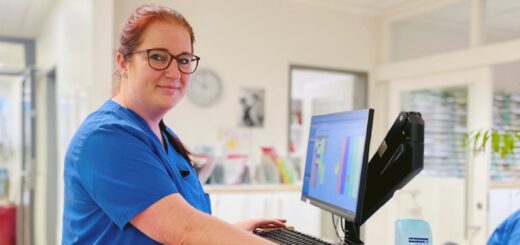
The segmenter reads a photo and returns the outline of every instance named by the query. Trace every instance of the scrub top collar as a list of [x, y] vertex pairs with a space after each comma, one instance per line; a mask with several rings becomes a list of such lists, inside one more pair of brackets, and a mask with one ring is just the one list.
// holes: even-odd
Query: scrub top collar
[[156, 147], [159, 146], [158, 148], [162, 149], [165, 153], [167, 156], [169, 152], [165, 149], [165, 145], [167, 147], [168, 143], [166, 138], [164, 136], [162, 131], [161, 133], [161, 137], [163, 137], [164, 145], [160, 142], [160, 140], [153, 131], [146, 121], [138, 114], [132, 110], [126, 107], [124, 107], [110, 98], [109, 102], [113, 104], [115, 106], [126, 115], [130, 116], [130, 120], [134, 122], [145, 132], [153, 138], [153, 141]]

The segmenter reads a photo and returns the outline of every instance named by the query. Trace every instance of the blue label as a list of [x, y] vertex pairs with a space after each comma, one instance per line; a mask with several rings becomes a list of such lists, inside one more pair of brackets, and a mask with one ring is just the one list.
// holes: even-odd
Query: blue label
[[408, 240], [409, 243], [412, 244], [429, 244], [429, 239], [427, 238], [410, 237], [409, 237]]

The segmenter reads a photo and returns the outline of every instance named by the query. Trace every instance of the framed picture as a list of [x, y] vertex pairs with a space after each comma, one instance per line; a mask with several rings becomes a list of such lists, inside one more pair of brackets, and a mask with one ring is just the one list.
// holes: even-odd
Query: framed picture
[[240, 110], [240, 116], [239, 125], [246, 127], [263, 127], [265, 119], [264, 112], [265, 89], [244, 88], [241, 90], [241, 94], [239, 98]]

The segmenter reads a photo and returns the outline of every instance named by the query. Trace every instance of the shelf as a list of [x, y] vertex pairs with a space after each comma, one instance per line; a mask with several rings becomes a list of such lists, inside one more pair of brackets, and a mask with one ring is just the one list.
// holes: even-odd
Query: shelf
[[[520, 159], [520, 147], [517, 145], [513, 153], [505, 158], [501, 158], [499, 154], [493, 153], [491, 162], [490, 177], [492, 182], [497, 183], [491, 186], [499, 186], [496, 188], [507, 188], [500, 186], [504, 186], [516, 188], [520, 188], [520, 177], [517, 177], [520, 170], [520, 165], [517, 159]], [[495, 116], [493, 118], [493, 130], [502, 130], [504, 129], [516, 131], [518, 128], [516, 118], [520, 118], [520, 105], [515, 102], [515, 99], [519, 97], [520, 93], [500, 92], [494, 92], [494, 99], [493, 112]], [[496, 115], [500, 113], [500, 117]], [[503, 180], [502, 184], [499, 182]], [[517, 183], [515, 184], [508, 184], [510, 183]]]
[[463, 146], [464, 136], [467, 131], [467, 90], [459, 88], [438, 90], [437, 89], [408, 92], [404, 94], [402, 102], [401, 109], [405, 111], [418, 111], [422, 113], [425, 122], [424, 137], [424, 169], [423, 174], [431, 176], [465, 178], [466, 172], [466, 151]]
[[239, 193], [246, 192], [250, 193], [265, 192], [300, 192], [302, 187], [300, 184], [291, 185], [277, 184], [250, 184], [246, 185], [203, 185], [205, 192], [212, 193], [234, 193], [241, 192]]
[[520, 189], [520, 181], [516, 181], [518, 182], [500, 183], [501, 182], [494, 183], [490, 183], [490, 185], [489, 185], [491, 189]]

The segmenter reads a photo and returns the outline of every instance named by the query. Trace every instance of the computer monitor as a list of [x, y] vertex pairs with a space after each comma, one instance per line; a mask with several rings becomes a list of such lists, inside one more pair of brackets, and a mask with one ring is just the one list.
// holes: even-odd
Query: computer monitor
[[400, 112], [377, 151], [368, 163], [367, 158], [372, 128], [373, 112], [372, 108], [364, 110], [323, 115], [313, 116], [311, 122], [302, 192], [302, 200], [307, 201], [316, 206], [344, 218], [345, 241], [349, 244], [364, 244], [359, 238], [359, 227], [379, 209], [390, 200], [396, 190], [400, 189], [419, 173], [423, 168], [424, 144], [424, 122], [419, 112]]
[[313, 116], [311, 120], [310, 131], [307, 150], [305, 170], [303, 179], [302, 200], [307, 201], [314, 205], [344, 218], [350, 222], [357, 223], [361, 222], [361, 214], [369, 146], [371, 134], [373, 117], [373, 109], [362, 110]]

